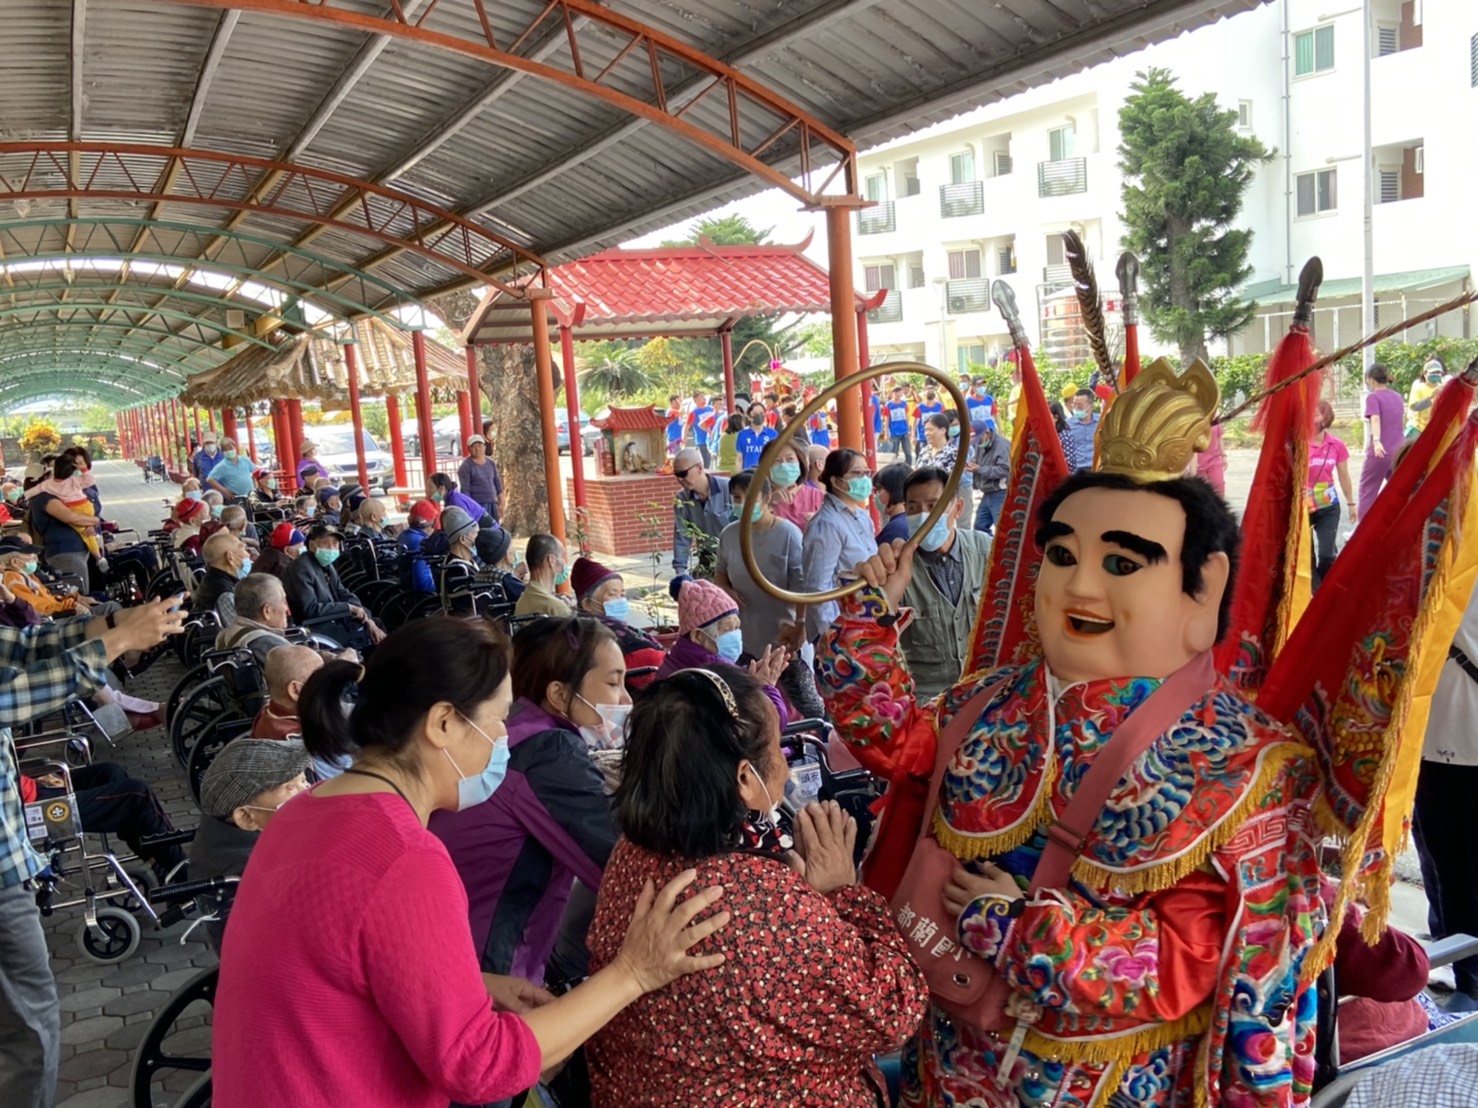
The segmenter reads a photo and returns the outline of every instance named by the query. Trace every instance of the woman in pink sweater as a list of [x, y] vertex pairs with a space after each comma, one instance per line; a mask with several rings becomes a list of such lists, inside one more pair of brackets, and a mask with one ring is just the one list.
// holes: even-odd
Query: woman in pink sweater
[[213, 1031], [213, 1103], [218, 1108], [267, 1105], [426, 1108], [501, 1100], [528, 1088], [631, 1002], [686, 973], [715, 968], [724, 957], [688, 955], [687, 950], [728, 923], [727, 911], [694, 923], [723, 893], [714, 887], [676, 901], [696, 875], [689, 870], [658, 892], [648, 883], [615, 962], [559, 1000], [521, 980], [481, 974], [469, 927], [466, 894], [444, 847], [425, 827], [432, 811], [468, 808], [493, 794], [508, 760], [503, 721], [511, 700], [506, 647], [481, 624], [430, 617], [410, 623], [380, 645], [367, 667], [333, 661], [308, 680], [299, 703], [306, 746], [318, 758], [355, 757], [350, 770], [283, 805], [253, 850], [225, 933]]

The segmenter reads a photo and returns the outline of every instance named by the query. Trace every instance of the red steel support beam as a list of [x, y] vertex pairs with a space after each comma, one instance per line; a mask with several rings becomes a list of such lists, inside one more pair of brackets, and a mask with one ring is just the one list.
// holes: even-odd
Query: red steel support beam
[[369, 482], [364, 443], [364, 427], [360, 396], [359, 371], [356, 346], [352, 341], [344, 346], [345, 367], [348, 385], [348, 393], [354, 434], [358, 481], [361, 486], [368, 490]]
[[217, 424], [214, 410], [210, 408], [207, 412], [209, 427], [212, 432], [217, 431]]
[[[557, 429], [555, 415], [555, 394], [552, 364], [552, 353], [548, 330], [548, 306], [544, 297], [537, 294], [530, 299], [540, 411], [540, 416], [550, 533], [564, 543], [566, 532], [562, 484], [557, 443]], [[577, 427], [572, 429], [572, 435], [579, 433]]]
[[584, 509], [587, 504], [583, 466], [583, 439], [579, 417], [580, 405], [575, 360], [572, 327], [561, 324], [560, 329], [560, 341], [568, 423], [573, 491], [576, 509]]
[[197, 407], [192, 409], [194, 435], [194, 439], [198, 444], [201, 440], [200, 409]]
[[[859, 371], [858, 335], [854, 317], [856, 312], [851, 235], [851, 215], [856, 206], [852, 201], [825, 204], [835, 377], [839, 381]], [[864, 449], [859, 392], [852, 388], [838, 398], [837, 406], [839, 446], [858, 451]]]
[[394, 467], [395, 483], [397, 487], [406, 487], [408, 482], [408, 470], [401, 424], [402, 422], [399, 396], [395, 394], [387, 394], [385, 399], [391, 451]]
[[305, 436], [302, 416], [301, 399], [291, 399], [286, 402], [286, 412], [288, 420], [289, 440], [294, 481], [296, 481], [296, 469], [301, 460], [301, 445], [305, 440]]
[[257, 450], [254, 435], [254, 429], [252, 407], [248, 405], [244, 410], [244, 419], [247, 453], [254, 465], [258, 463]]
[[412, 346], [415, 365], [417, 421], [424, 475], [428, 480], [432, 473], [437, 472], [436, 448], [424, 330], [412, 331]]
[[456, 394], [461, 442], [464, 453], [470, 453], [468, 443], [473, 434], [477, 433], [473, 425], [472, 412], [468, 390], [457, 390]]
[[[481, 433], [484, 418], [482, 408], [481, 389], [478, 354], [475, 347], [469, 344], [466, 348], [468, 383], [467, 391], [473, 425], [473, 433]], [[491, 446], [487, 452], [491, 455]]]
[[735, 398], [734, 356], [731, 330], [725, 329], [720, 334], [723, 368], [724, 385], [726, 401], [726, 410], [730, 415], [734, 414]]
[[237, 437], [238, 431], [236, 412], [234, 408], [222, 408], [221, 416], [222, 437], [234, 440], [240, 445]]

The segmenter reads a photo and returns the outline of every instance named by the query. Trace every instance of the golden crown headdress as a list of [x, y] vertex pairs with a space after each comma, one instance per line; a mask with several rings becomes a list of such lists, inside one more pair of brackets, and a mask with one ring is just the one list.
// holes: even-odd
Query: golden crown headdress
[[1181, 477], [1195, 454], [1210, 445], [1212, 423], [1220, 401], [1219, 387], [1207, 366], [1197, 359], [1179, 376], [1168, 359], [1160, 358], [1142, 371], [1109, 406], [1097, 431], [1098, 471], [1124, 475], [1142, 484]]

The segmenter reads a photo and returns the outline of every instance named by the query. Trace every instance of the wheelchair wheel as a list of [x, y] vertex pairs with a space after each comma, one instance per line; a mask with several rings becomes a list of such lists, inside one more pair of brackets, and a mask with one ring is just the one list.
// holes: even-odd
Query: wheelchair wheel
[[231, 709], [226, 699], [224, 678], [217, 676], [200, 682], [182, 698], [176, 710], [168, 719], [168, 731], [172, 748], [182, 769], [188, 769], [191, 750], [200, 737], [214, 728]]
[[166, 702], [165, 713], [165, 719], [172, 719], [186, 695], [195, 687], [209, 676], [209, 669], [203, 665], [198, 665], [187, 670], [184, 676], [172, 689]]
[[77, 938], [80, 949], [92, 961], [105, 965], [119, 962], [133, 954], [140, 944], [142, 932], [140, 925], [132, 914], [120, 907], [107, 905], [98, 907], [96, 911], [97, 926], [93, 927], [84, 921], [78, 931]]
[[[219, 967], [204, 969], [177, 991], [155, 1017], [135, 1053], [130, 1082], [131, 1108], [155, 1108], [152, 1085], [158, 1072], [174, 1070], [199, 1073], [204, 1077], [191, 1086], [190, 1093], [171, 1101], [175, 1106], [208, 1104], [210, 1057], [197, 1054], [181, 1055], [166, 1052], [166, 1045], [175, 1031], [175, 1025], [187, 1011], [197, 1004], [213, 1006], [219, 975]], [[195, 1094], [203, 1082], [207, 1099], [193, 1100], [187, 1098]]]
[[163, 599], [172, 596], [179, 591], [178, 582], [172, 570], [167, 569], [156, 572], [147, 583], [145, 594], [147, 599]]

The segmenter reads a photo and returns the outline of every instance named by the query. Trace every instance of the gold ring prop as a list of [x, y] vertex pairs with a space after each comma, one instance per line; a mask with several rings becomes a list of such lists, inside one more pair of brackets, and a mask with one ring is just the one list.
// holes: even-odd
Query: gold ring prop
[[[825, 389], [799, 412], [789, 426], [805, 427], [810, 419], [835, 398], [868, 380], [899, 374], [919, 374], [932, 379], [950, 395], [960, 416], [960, 432], [955, 463], [942, 496], [923, 523], [906, 541], [905, 548], [915, 548], [920, 540], [950, 508], [956, 497], [968, 462], [970, 430], [966, 398], [951, 377], [943, 371], [922, 362], [889, 362], [876, 365], [847, 376]], [[753, 525], [752, 514], [765, 483], [784, 446], [792, 440], [783, 430], [764, 450], [744, 500], [739, 520], [741, 555], [753, 580], [775, 599], [788, 604], [817, 604], [841, 599], [861, 589], [866, 584], [861, 578], [815, 593], [795, 593], [779, 587], [765, 577], [759, 567], [752, 546]], [[863, 419], [870, 418], [870, 413], [863, 413]]]

